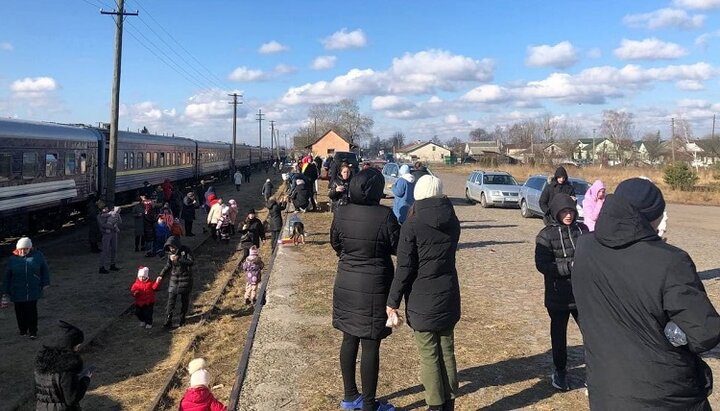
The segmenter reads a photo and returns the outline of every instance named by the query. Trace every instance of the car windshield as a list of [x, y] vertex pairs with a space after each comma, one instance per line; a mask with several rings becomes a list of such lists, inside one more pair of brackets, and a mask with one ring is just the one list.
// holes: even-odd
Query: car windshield
[[508, 175], [492, 175], [487, 174], [483, 176], [483, 184], [508, 185], [517, 185], [516, 180], [512, 176]]
[[571, 180], [570, 182], [574, 188], [575, 190], [576, 195], [585, 195], [586, 192], [589, 188], [589, 186], [586, 182], [582, 181], [577, 181]]

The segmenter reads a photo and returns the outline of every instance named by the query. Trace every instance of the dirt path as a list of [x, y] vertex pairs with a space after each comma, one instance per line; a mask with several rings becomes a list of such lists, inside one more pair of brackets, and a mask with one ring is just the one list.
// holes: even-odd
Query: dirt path
[[[548, 377], [552, 371], [548, 316], [543, 305], [543, 277], [535, 270], [533, 256], [535, 236], [542, 226], [541, 219], [523, 219], [516, 209], [483, 209], [478, 205], [469, 205], [462, 199], [466, 175], [442, 175], [446, 193], [452, 198], [462, 227], [461, 242], [457, 256], [457, 263], [461, 284], [463, 315], [456, 329], [456, 345], [461, 395], [456, 404], [459, 410], [503, 410], [523, 408], [542, 410], [581, 410], [589, 408], [581, 385], [584, 375], [582, 341], [577, 326], [571, 321], [568, 338], [570, 377], [575, 390], [561, 394], [550, 386]], [[291, 409], [322, 410], [337, 409], [342, 393], [338, 356], [341, 334], [331, 326], [332, 287], [337, 261], [327, 241], [331, 215], [308, 213], [302, 216], [307, 230], [312, 232], [307, 245], [279, 254], [269, 287], [271, 298], [263, 313], [242, 398], [242, 410]], [[687, 250], [693, 258], [713, 302], [720, 308], [720, 271], [716, 254], [716, 240], [720, 231], [720, 208], [670, 204], [669, 242]], [[416, 350], [409, 328], [403, 327], [383, 342], [381, 350], [381, 367], [378, 395], [402, 409], [425, 409]], [[720, 371], [719, 349], [706, 355], [717, 376]], [[720, 396], [716, 393], [710, 398], [713, 405], [720, 405]]]

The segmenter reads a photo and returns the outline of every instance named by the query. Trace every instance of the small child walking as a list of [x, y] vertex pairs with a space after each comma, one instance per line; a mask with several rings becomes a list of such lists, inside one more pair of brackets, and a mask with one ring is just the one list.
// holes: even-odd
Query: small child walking
[[206, 368], [206, 363], [204, 359], [200, 358], [196, 358], [191, 361], [188, 366], [188, 370], [190, 374], [190, 385], [184, 394], [179, 407], [180, 411], [193, 411], [197, 410], [218, 411], [226, 411], [228, 408], [215, 398], [209, 387], [209, 373]]
[[155, 298], [155, 291], [159, 288], [162, 277], [158, 276], [152, 283], [149, 279], [149, 267], [139, 266], [137, 274], [137, 278], [131, 287], [131, 293], [135, 300], [135, 312], [140, 322], [140, 326], [148, 329], [152, 329]]
[[217, 234], [218, 238], [225, 243], [229, 243], [230, 238], [232, 230], [232, 223], [230, 214], [231, 208], [227, 206], [222, 206], [222, 214], [218, 221], [216, 226]]
[[246, 274], [245, 303], [246, 305], [255, 304], [256, 302], [258, 284], [261, 282], [261, 272], [264, 267], [264, 263], [259, 255], [259, 251], [256, 246], [252, 246], [249, 251], [249, 255], [243, 263], [243, 269]]

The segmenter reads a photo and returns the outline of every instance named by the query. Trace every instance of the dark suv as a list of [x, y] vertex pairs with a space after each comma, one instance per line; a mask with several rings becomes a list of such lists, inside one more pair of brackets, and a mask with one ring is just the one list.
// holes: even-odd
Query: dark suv
[[344, 152], [340, 151], [333, 154], [333, 161], [340, 165], [344, 161], [348, 163], [354, 174], [359, 173], [359, 159], [357, 154], [353, 152]]

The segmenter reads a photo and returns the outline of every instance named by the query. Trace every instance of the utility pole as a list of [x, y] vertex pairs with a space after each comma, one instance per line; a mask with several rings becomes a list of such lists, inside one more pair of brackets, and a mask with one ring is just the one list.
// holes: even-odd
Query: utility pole
[[317, 119], [318, 118], [314, 117], [314, 135], [313, 137], [316, 141], [318, 137], [317, 134]]
[[274, 126], [275, 122], [274, 120], [270, 120], [271, 129], [271, 133], [270, 140], [271, 138], [270, 152], [271, 158], [273, 155], [274, 139], [275, 131]]
[[115, 186], [117, 167], [117, 146], [119, 114], [119, 98], [121, 73], [122, 41], [124, 16], [137, 16], [139, 12], [130, 13], [126, 13], [124, 9], [124, 0], [117, 0], [117, 10], [113, 11], [108, 11], [100, 10], [100, 14], [110, 15], [114, 15], [116, 23], [115, 45], [114, 70], [111, 103], [111, 117], [109, 143], [109, 151], [106, 181], [105, 194], [106, 205], [114, 204], [115, 196]]
[[717, 116], [713, 115], [712, 129], [711, 138], [714, 139], [715, 131], [715, 123], [716, 117]]
[[256, 114], [256, 119], [259, 123], [259, 140], [260, 154], [259, 161], [262, 162], [262, 121], [264, 120], [264, 116], [260, 108], [257, 115]]
[[593, 166], [595, 163], [596, 151], [595, 140], [595, 136], [596, 130], [597, 129], [593, 128], [592, 148], [592, 155], [591, 153], [592, 162]]
[[674, 145], [675, 135], [674, 118], [671, 118], [671, 143], [672, 157], [672, 161], [675, 162], [675, 150]]
[[228, 103], [233, 105], [233, 120], [232, 139], [232, 143], [231, 160], [232, 168], [231, 172], [234, 172], [236, 167], [236, 129], [237, 109], [237, 105], [242, 103], [242, 101], [238, 101], [238, 97], [242, 98], [243, 96], [236, 93], [232, 93], [227, 95], [233, 97], [233, 101]]

